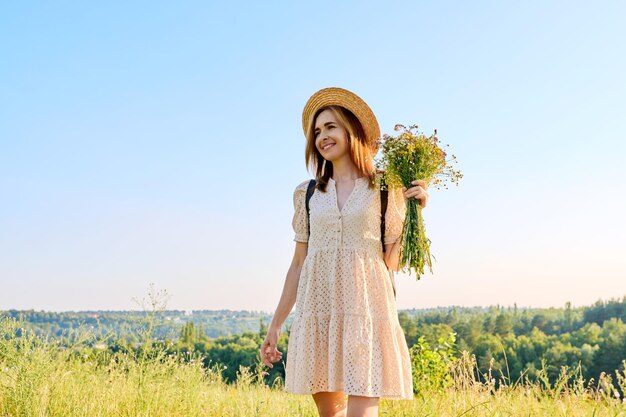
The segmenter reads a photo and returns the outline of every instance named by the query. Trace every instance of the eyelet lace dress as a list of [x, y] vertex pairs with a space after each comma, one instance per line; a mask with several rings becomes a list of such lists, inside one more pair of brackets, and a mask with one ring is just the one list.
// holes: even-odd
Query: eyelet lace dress
[[[297, 394], [311, 394], [323, 391], [342, 391], [346, 394], [351, 395], [397, 399], [413, 399], [413, 391], [410, 356], [404, 334], [399, 322], [393, 288], [393, 275], [384, 262], [380, 236], [380, 193], [376, 187], [369, 189], [367, 177], [358, 178], [351, 193], [340, 211], [338, 207], [335, 181], [330, 179], [325, 193], [316, 189], [310, 201], [310, 238], [307, 229], [305, 198], [308, 180], [296, 186], [293, 197], [295, 211], [292, 223], [296, 242], [308, 242], [308, 252], [301, 270], [297, 291], [294, 319], [290, 330], [286, 362], [285, 391]], [[385, 243], [394, 243], [401, 234], [405, 211], [404, 197], [401, 189], [391, 189], [388, 195], [388, 203], [385, 219]]]

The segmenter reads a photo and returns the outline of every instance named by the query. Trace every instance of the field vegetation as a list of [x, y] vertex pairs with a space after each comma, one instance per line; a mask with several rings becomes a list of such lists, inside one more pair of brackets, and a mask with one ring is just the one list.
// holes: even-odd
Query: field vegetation
[[[216, 362], [207, 367], [203, 357], [189, 350], [172, 350], [174, 343], [155, 340], [152, 336], [153, 316], [147, 315], [145, 330], [141, 334], [142, 343], [135, 347], [119, 345], [117, 350], [99, 347], [90, 331], [74, 333], [70, 344], [64, 344], [24, 329], [17, 319], [0, 316], [0, 416], [175, 416], [316, 416], [315, 406], [310, 396], [299, 396], [284, 392], [280, 375], [268, 383], [266, 369], [259, 365], [237, 369], [233, 381], [224, 379], [225, 366]], [[416, 396], [413, 401], [381, 400], [380, 416], [626, 416], [626, 406], [622, 394], [626, 388], [626, 375], [623, 370], [612, 374], [602, 374], [598, 381], [584, 381], [579, 369], [563, 368], [558, 378], [552, 383], [543, 369], [539, 371], [539, 377], [534, 383], [525, 378], [514, 381], [502, 374], [496, 383], [492, 369], [483, 375], [477, 367], [476, 358], [465, 351], [456, 356], [453, 337], [432, 348], [422, 337], [411, 349], [413, 361]]]

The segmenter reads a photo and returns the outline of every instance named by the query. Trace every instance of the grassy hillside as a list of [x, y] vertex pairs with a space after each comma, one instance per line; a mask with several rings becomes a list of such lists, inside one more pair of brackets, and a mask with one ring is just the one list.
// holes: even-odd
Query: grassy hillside
[[[222, 378], [220, 365], [204, 368], [200, 358], [167, 354], [163, 347], [148, 339], [141, 349], [135, 352], [115, 352], [86, 348], [79, 338], [68, 348], [19, 328], [19, 322], [7, 317], [0, 317], [0, 416], [135, 416], [317, 416], [311, 396], [298, 396], [283, 392], [281, 379], [277, 379], [272, 387], [258, 383], [262, 378], [262, 368], [240, 369], [235, 384], [226, 384]], [[626, 404], [616, 391], [626, 389], [626, 375], [618, 372], [613, 378], [604, 377], [598, 382], [586, 382], [574, 375], [566, 374], [556, 383], [514, 383], [496, 388], [494, 384], [477, 382], [474, 376], [475, 361], [467, 354], [456, 361], [451, 371], [453, 385], [440, 390], [426, 388], [412, 401], [381, 401], [380, 416], [626, 416]]]

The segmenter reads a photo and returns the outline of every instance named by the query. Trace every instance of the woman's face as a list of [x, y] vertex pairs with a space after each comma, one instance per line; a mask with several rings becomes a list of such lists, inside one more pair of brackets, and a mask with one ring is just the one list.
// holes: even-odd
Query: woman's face
[[316, 119], [314, 128], [315, 142], [316, 147], [324, 159], [331, 161], [337, 160], [347, 155], [349, 151], [348, 134], [346, 130], [340, 125], [332, 111], [327, 109], [321, 112]]

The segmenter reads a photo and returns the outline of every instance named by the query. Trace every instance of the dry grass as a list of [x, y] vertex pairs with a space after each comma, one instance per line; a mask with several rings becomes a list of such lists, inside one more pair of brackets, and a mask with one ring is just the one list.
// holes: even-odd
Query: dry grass
[[[263, 375], [257, 370], [240, 369], [237, 383], [229, 385], [223, 381], [218, 367], [204, 369], [198, 360], [190, 360], [168, 355], [156, 348], [138, 356], [104, 351], [88, 354], [77, 347], [63, 349], [55, 343], [27, 334], [16, 337], [17, 324], [12, 320], [0, 318], [0, 416], [57, 416], [61, 417], [84, 416], [152, 416], [221, 416], [317, 416], [311, 396], [299, 396], [284, 392], [280, 383], [272, 387], [257, 383]], [[497, 387], [492, 383], [479, 383], [474, 377], [474, 361], [467, 354], [455, 364], [454, 385], [444, 391], [419, 393], [413, 401], [381, 400], [380, 416], [453, 416], [457, 417], [500, 416], [621, 416], [626, 417], [626, 403], [616, 397], [611, 379], [607, 377], [593, 389], [567, 377], [553, 386], [540, 384], [518, 383]], [[620, 375], [617, 382], [621, 386], [625, 381]]]

